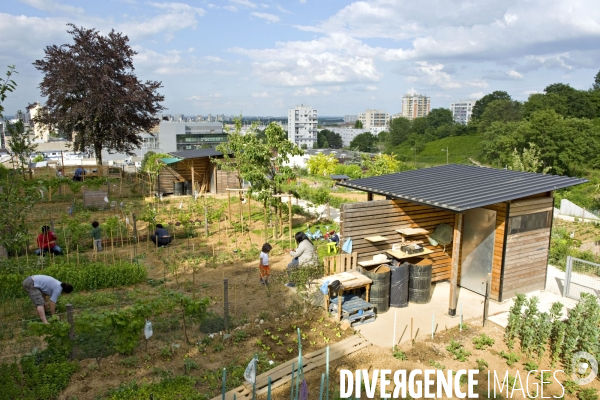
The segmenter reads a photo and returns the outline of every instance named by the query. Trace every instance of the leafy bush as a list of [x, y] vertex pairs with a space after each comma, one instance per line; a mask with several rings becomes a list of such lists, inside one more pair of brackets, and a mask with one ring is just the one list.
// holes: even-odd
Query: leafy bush
[[134, 381], [127, 384], [123, 384], [116, 389], [112, 389], [106, 394], [106, 398], [113, 400], [146, 400], [154, 396], [154, 398], [172, 398], [176, 393], [176, 397], [188, 400], [205, 400], [206, 396], [200, 394], [196, 388], [196, 379], [188, 376], [180, 376], [176, 377], [168, 377], [156, 383], [146, 384], [139, 384]]
[[34, 270], [26, 269], [27, 273], [21, 272], [5, 274], [0, 274], [0, 299], [6, 299], [22, 297], [26, 297], [27, 293], [22, 288], [22, 282], [27, 276], [41, 274], [52, 276], [62, 282], [67, 282], [73, 285], [75, 291], [95, 290], [100, 289], [131, 285], [147, 281], [147, 271], [145, 267], [136, 263], [121, 261], [111, 266], [100, 262], [82, 262], [79, 266], [62, 258], [43, 270]]
[[446, 348], [453, 355], [456, 360], [463, 362], [467, 361], [469, 356], [471, 355], [471, 352], [465, 350], [462, 344], [452, 339], [451, 342]]
[[491, 338], [484, 333], [479, 336], [473, 338], [472, 342], [475, 346], [476, 349], [487, 349], [485, 348], [490, 347], [496, 342]]

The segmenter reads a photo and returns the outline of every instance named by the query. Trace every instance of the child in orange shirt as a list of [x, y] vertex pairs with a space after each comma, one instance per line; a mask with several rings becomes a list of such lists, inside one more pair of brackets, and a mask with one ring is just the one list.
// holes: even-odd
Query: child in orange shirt
[[272, 250], [272, 246], [268, 243], [264, 243], [262, 247], [260, 255], [259, 267], [260, 275], [260, 284], [268, 285], [268, 279], [270, 274], [269, 257], [268, 253]]

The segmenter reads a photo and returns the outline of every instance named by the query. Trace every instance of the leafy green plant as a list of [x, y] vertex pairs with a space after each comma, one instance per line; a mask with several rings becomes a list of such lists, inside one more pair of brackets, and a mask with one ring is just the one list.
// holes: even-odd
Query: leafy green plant
[[563, 381], [562, 386], [564, 387], [565, 393], [570, 394], [574, 394], [577, 390], [579, 386], [577, 383], [570, 379]]
[[507, 353], [503, 351], [502, 350], [499, 354], [499, 355], [506, 360], [507, 365], [511, 366], [513, 365], [520, 360], [520, 357], [514, 352]]
[[478, 367], [479, 371], [483, 371], [487, 368], [489, 367], [489, 363], [482, 359], [478, 359], [476, 360], [477, 364], [477, 369]]
[[532, 361], [528, 361], [524, 363], [524, 370], [528, 371], [537, 370], [539, 366], [538, 365], [536, 362]]
[[577, 398], [580, 400], [597, 400], [598, 398], [597, 388], [586, 388], [581, 390], [577, 393]]
[[472, 342], [475, 346], [475, 348], [480, 350], [482, 349], [486, 349], [487, 347], [491, 347], [495, 343], [494, 339], [493, 339], [484, 333], [482, 333], [482, 334], [472, 339]]
[[440, 370], [444, 370], [446, 367], [438, 362], [432, 359], [429, 360], [429, 365], [435, 368]]
[[402, 361], [406, 361], [407, 359], [406, 353], [398, 349], [397, 348], [395, 345], [392, 353], [393, 357], [397, 359]]
[[462, 362], [468, 361], [468, 357], [472, 354], [464, 348], [462, 344], [452, 339], [450, 343], [446, 348], [454, 357], [454, 359], [455, 359]]
[[508, 323], [505, 332], [504, 338], [507, 345], [510, 350], [514, 347], [515, 341], [519, 336], [523, 322], [522, 311], [521, 311], [526, 300], [526, 296], [522, 294], [517, 294], [513, 305], [509, 311]]

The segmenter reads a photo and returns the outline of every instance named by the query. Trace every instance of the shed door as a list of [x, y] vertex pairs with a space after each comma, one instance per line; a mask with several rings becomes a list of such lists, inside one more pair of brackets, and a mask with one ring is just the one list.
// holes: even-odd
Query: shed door
[[496, 221], [496, 211], [479, 208], [465, 211], [463, 220], [460, 286], [480, 294], [485, 295], [487, 274], [492, 272], [492, 268], [494, 248], [494, 237]]

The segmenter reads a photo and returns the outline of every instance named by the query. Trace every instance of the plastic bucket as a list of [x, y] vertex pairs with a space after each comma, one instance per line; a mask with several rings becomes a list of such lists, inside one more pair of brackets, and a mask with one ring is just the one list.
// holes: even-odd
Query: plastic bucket
[[184, 182], [173, 182], [173, 194], [176, 196], [181, 196], [183, 193], [184, 186]]
[[390, 267], [384, 264], [368, 270], [363, 267], [360, 272], [372, 280], [370, 291], [369, 301], [376, 309], [376, 313], [383, 313], [389, 310], [390, 302]]

